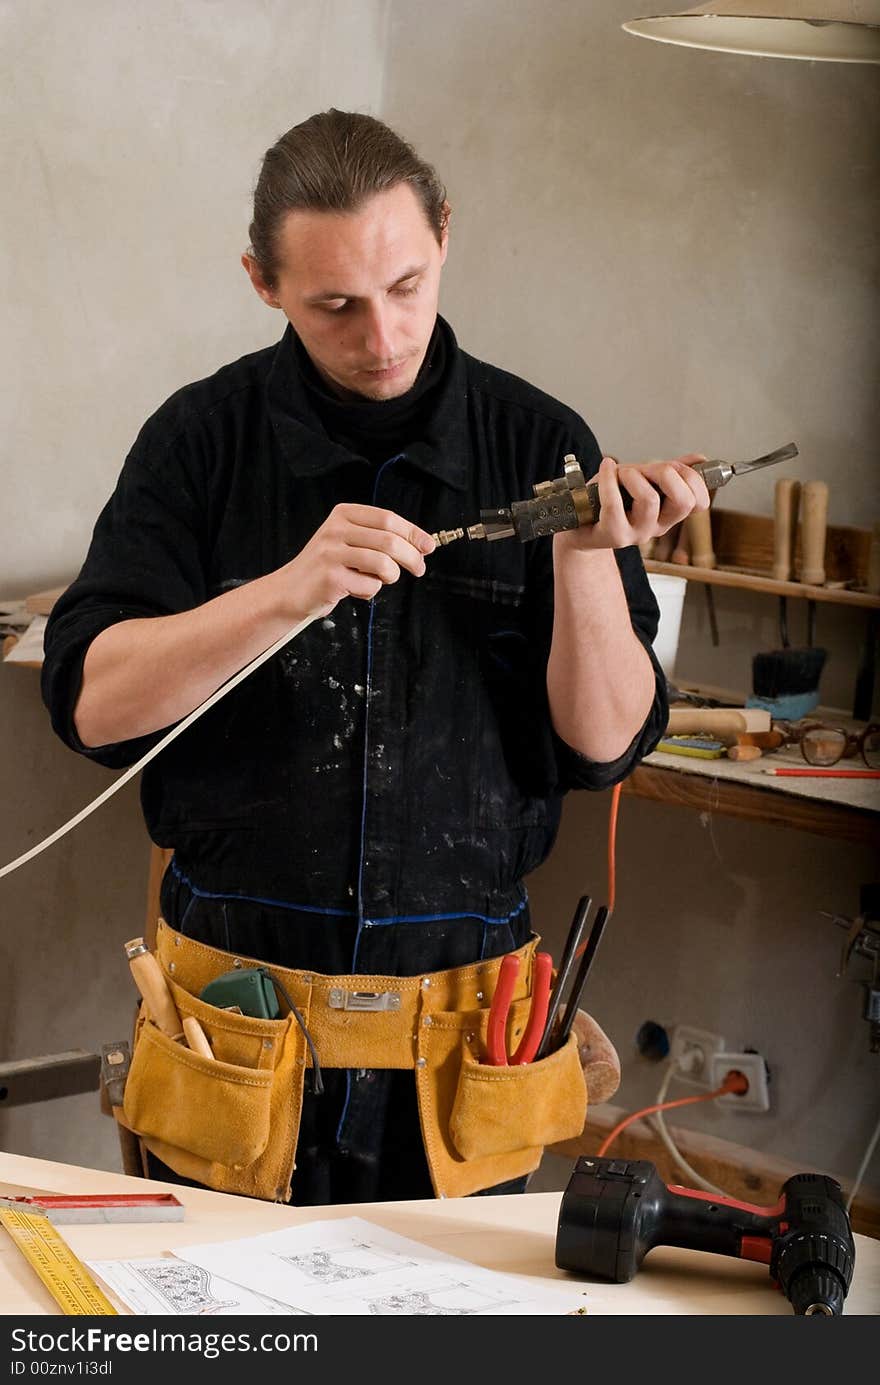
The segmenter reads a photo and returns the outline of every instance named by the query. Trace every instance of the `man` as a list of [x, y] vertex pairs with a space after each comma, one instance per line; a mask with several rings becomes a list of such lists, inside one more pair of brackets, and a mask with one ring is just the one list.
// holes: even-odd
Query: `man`
[[[73, 748], [110, 767], [129, 764], [237, 671], [300, 621], [317, 617], [307, 630], [166, 749], [144, 773], [141, 802], [153, 841], [176, 850], [162, 889], [162, 917], [178, 934], [225, 953], [325, 975], [412, 977], [471, 965], [523, 947], [531, 933], [524, 879], [552, 849], [565, 791], [614, 785], [654, 746], [666, 723], [665, 683], [650, 648], [658, 614], [636, 547], [709, 503], [703, 482], [684, 459], [622, 467], [602, 455], [582, 418], [521, 380], [465, 355], [436, 309], [449, 235], [449, 206], [436, 174], [397, 135], [371, 117], [330, 110], [288, 131], [264, 157], [244, 268], [260, 298], [288, 319], [282, 341], [175, 393], [143, 427], [96, 529], [82, 573], [55, 608], [47, 630], [43, 690], [56, 730]], [[411, 1072], [371, 1066], [324, 1071], [324, 1093], [305, 1093], [292, 1186], [295, 1203], [431, 1196]], [[597, 524], [531, 543], [435, 545], [432, 532], [474, 522], [481, 509], [529, 496], [534, 483], [560, 473], [567, 452], [598, 477], [602, 508]]]

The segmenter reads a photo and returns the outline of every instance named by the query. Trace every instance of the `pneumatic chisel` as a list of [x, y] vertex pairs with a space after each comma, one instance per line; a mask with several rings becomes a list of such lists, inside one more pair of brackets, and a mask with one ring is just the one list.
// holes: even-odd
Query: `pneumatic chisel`
[[[534, 485], [534, 498], [515, 502], [508, 506], [482, 510], [479, 522], [471, 526], [434, 532], [433, 537], [438, 545], [444, 546], [461, 539], [494, 541], [514, 537], [522, 542], [595, 523], [599, 517], [601, 506], [597, 481], [587, 482], [575, 456], [569, 453], [564, 459], [563, 476]], [[712, 460], [696, 463], [692, 469], [699, 473], [710, 491], [721, 488], [734, 478], [797, 456], [797, 444], [791, 443], [773, 452], [750, 461], [733, 462]], [[631, 508], [632, 498], [624, 489], [622, 493], [625, 510]]]

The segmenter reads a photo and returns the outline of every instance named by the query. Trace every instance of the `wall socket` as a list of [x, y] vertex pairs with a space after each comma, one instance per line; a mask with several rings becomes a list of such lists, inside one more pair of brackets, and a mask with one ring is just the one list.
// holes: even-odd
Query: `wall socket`
[[677, 1025], [673, 1031], [670, 1046], [670, 1060], [676, 1064], [678, 1081], [709, 1090], [714, 1086], [711, 1077], [713, 1055], [725, 1050], [726, 1040], [716, 1033], [689, 1026]]
[[763, 1057], [760, 1053], [719, 1051], [712, 1054], [709, 1063], [709, 1088], [721, 1086], [730, 1070], [741, 1071], [749, 1081], [748, 1091], [742, 1095], [731, 1093], [717, 1098], [719, 1105], [745, 1112], [765, 1112], [769, 1110], [767, 1067]]

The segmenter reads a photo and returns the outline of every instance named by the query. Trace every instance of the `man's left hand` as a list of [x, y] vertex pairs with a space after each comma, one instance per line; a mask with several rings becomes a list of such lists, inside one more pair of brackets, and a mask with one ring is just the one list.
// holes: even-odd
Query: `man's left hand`
[[577, 1038], [580, 1059], [586, 1083], [589, 1102], [592, 1105], [609, 1100], [618, 1089], [621, 1077], [619, 1057], [613, 1045], [596, 1021], [584, 1011], [578, 1010], [575, 1015], [572, 1026]]
[[[711, 500], [701, 474], [693, 469], [693, 464], [707, 460], [702, 454], [687, 454], [675, 459], [634, 464], [619, 464], [610, 456], [603, 459], [596, 477], [601, 507], [598, 522], [566, 533], [573, 546], [592, 549], [615, 549], [645, 544], [667, 532], [694, 511], [707, 509]], [[631, 509], [624, 509], [623, 492], [632, 497]]]

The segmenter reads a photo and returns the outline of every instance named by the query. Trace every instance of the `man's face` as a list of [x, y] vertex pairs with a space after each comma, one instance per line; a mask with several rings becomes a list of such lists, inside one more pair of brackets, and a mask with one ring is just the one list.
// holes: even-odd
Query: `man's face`
[[446, 259], [447, 233], [439, 243], [411, 186], [403, 183], [376, 195], [356, 212], [291, 211], [280, 228], [278, 244], [280, 266], [275, 289], [268, 290], [254, 262], [242, 257], [255, 289], [264, 301], [283, 310], [322, 377], [339, 394], [387, 401], [410, 390], [421, 366], [436, 320], [441, 268]]

